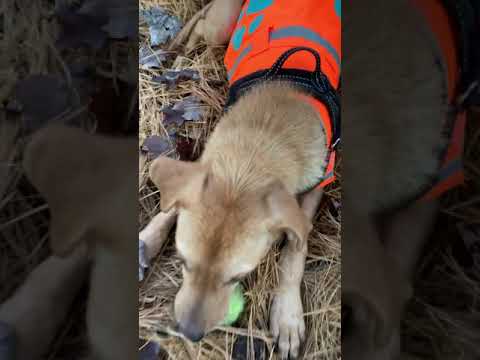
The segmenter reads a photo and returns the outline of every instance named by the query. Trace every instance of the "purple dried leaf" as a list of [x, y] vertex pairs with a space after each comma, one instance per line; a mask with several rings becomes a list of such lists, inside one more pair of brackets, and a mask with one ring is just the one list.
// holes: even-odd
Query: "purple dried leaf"
[[14, 90], [14, 98], [11, 104], [17, 104], [23, 115], [24, 126], [27, 131], [33, 131], [42, 127], [68, 109], [71, 105], [70, 91], [65, 83], [61, 78], [51, 75], [34, 75], [30, 77], [18, 82]]
[[177, 126], [181, 126], [186, 121], [199, 121], [203, 116], [204, 111], [201, 106], [200, 100], [195, 96], [189, 96], [181, 101], [176, 103], [172, 106], [169, 106], [161, 110], [164, 115], [164, 123], [166, 126], [174, 124]]
[[152, 8], [140, 11], [140, 19], [146, 22], [149, 27], [151, 45], [156, 46], [164, 44], [176, 36], [182, 27], [180, 20], [176, 17], [168, 13], [164, 10], [158, 7], [152, 7]]
[[175, 110], [170, 107], [166, 107], [168, 108], [162, 109], [162, 113], [164, 114], [164, 125], [167, 126], [171, 125], [175, 125], [178, 127], [182, 126], [184, 124], [185, 120], [183, 116], [183, 112]]
[[161, 348], [159, 344], [151, 340], [141, 348], [139, 356], [141, 360], [157, 360], [161, 350]]
[[188, 121], [197, 121], [201, 120], [204, 112], [201, 106], [200, 100], [195, 96], [190, 96], [172, 106], [174, 110], [181, 111], [183, 112], [183, 118]]
[[116, 39], [130, 38], [133, 39], [137, 38], [138, 29], [137, 14], [137, 3], [131, 0], [127, 1], [109, 0], [104, 1], [96, 0], [87, 0], [79, 7], [75, 5], [65, 3], [58, 5], [56, 13], [63, 30], [58, 41], [59, 46], [63, 48], [74, 48], [82, 46], [87, 46], [96, 49], [100, 49], [105, 43], [108, 37]]
[[147, 138], [143, 143], [141, 147], [141, 151], [146, 152], [151, 157], [156, 157], [170, 152], [175, 149], [171, 140], [167, 138], [158, 136], [159, 135], [154, 135]]
[[108, 10], [108, 15], [109, 19], [108, 22], [102, 29], [107, 32], [110, 38], [117, 39], [121, 39], [125, 38], [134, 39], [137, 37], [138, 31], [138, 10], [136, 6], [128, 6], [128, 4], [125, 6], [120, 6], [110, 7]]
[[77, 9], [71, 6], [62, 5], [57, 9], [56, 13], [58, 20], [62, 27], [62, 31], [57, 42], [58, 46], [61, 48], [77, 48], [83, 46], [87, 46], [96, 49], [100, 49], [105, 43], [107, 39], [107, 34], [102, 28], [108, 21], [108, 16], [101, 14], [96, 14], [92, 15], [79, 13]]
[[199, 80], [200, 78], [199, 72], [197, 70], [189, 69], [185, 69], [183, 70], [169, 70], [165, 72], [161, 75], [152, 77], [152, 81], [157, 83], [166, 84], [168, 88], [174, 88], [180, 81], [195, 80]]
[[139, 281], [143, 281], [145, 273], [145, 272], [148, 268], [150, 266], [148, 258], [146, 255], [146, 245], [144, 241], [140, 239], [139, 240]]
[[139, 48], [139, 64], [143, 69], [160, 68], [163, 61], [165, 61], [167, 56], [167, 52], [161, 49], [157, 50], [153, 50], [148, 46], [144, 45]]

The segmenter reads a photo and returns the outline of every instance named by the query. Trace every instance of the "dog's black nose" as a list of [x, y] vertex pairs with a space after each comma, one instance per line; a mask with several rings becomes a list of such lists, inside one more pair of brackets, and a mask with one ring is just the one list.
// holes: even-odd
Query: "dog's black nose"
[[177, 326], [177, 330], [190, 340], [194, 342], [197, 342], [201, 340], [204, 336], [204, 331], [194, 323], [178, 323]]

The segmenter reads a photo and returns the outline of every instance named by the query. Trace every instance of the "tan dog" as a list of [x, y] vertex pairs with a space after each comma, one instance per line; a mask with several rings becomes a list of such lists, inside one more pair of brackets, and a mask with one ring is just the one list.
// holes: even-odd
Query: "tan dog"
[[121, 139], [90, 135], [78, 129], [56, 126], [52, 126], [35, 135], [25, 151], [24, 164], [28, 177], [46, 199], [52, 215], [50, 234], [51, 247], [56, 255], [65, 256], [77, 247], [87, 245], [93, 261], [87, 315], [87, 323], [92, 353], [91, 359], [105, 360], [132, 359], [137, 358], [138, 320], [138, 300], [137, 281], [135, 276], [136, 264], [137, 190], [137, 139]]
[[[350, 3], [345, 19], [344, 45], [351, 55], [346, 57], [343, 66], [344, 82], [342, 118], [344, 149], [344, 161], [342, 191], [343, 206], [342, 241], [342, 303], [345, 309], [342, 327], [342, 347], [344, 359], [397, 359], [401, 356], [400, 331], [403, 309], [412, 292], [411, 283], [415, 267], [433, 225], [438, 208], [438, 200], [418, 201], [414, 199], [431, 185], [432, 178], [438, 173], [448, 141], [444, 125], [452, 117], [447, 99], [447, 64], [431, 28], [422, 14], [407, 1], [387, 2], [372, 0], [365, 3]], [[378, 21], [371, 21], [372, 8]]]
[[86, 254], [85, 247], [81, 247], [64, 259], [53, 256], [49, 257], [37, 266], [9, 299], [0, 305], [0, 326], [4, 323], [11, 327], [14, 340], [9, 344], [2, 343], [2, 348], [9, 345], [15, 360], [29, 360], [46, 358], [53, 341], [67, 318], [72, 306], [73, 301], [87, 278], [89, 266]]
[[[315, 190], [304, 196], [299, 206], [295, 195], [316, 184], [324, 175], [328, 150], [326, 137], [317, 112], [310, 104], [299, 100], [299, 91], [285, 84], [274, 83], [259, 86], [240, 99], [220, 121], [210, 138], [200, 160], [194, 163], [181, 162], [162, 157], [155, 160], [150, 167], [150, 176], [160, 190], [162, 212], [138, 235], [146, 246], [146, 256], [149, 260], [156, 254], [178, 214], [176, 237], [177, 250], [184, 263], [183, 270], [184, 281], [175, 299], [175, 315], [180, 331], [195, 342], [223, 320], [226, 314], [229, 298], [236, 283], [254, 270], [276, 241], [286, 232], [289, 240], [281, 255], [280, 265], [281, 273], [279, 285], [273, 300], [270, 317], [270, 329], [279, 342], [279, 348], [282, 358], [297, 357], [305, 329], [300, 292], [311, 222], [322, 194], [322, 190]], [[190, 35], [189, 47], [206, 35], [210, 44], [224, 44], [229, 38], [227, 30], [238, 17], [242, 1], [215, 1], [189, 23], [180, 35], [181, 41]]]
[[[305, 197], [302, 211], [294, 195], [321, 178], [324, 165], [320, 159], [326, 159], [326, 141], [315, 110], [307, 105], [298, 101], [296, 90], [286, 86], [275, 84], [259, 87], [241, 99], [222, 119], [211, 136], [200, 160], [193, 164], [160, 157], [151, 164], [150, 176], [160, 189], [162, 210], [178, 209], [176, 243], [179, 254], [184, 260], [184, 281], [175, 301], [175, 314], [181, 331], [192, 340], [197, 340], [224, 319], [230, 294], [238, 281], [255, 269], [271, 247], [286, 232], [290, 241], [282, 252], [280, 284], [271, 309], [271, 330], [280, 339], [279, 348], [284, 356], [297, 356], [299, 344], [304, 334], [304, 324], [300, 294], [300, 287], [307, 247], [306, 243], [311, 226], [310, 220], [321, 197], [321, 191], [315, 191]], [[159, 239], [155, 237], [166, 220], [175, 216], [172, 211], [171, 216], [159, 215], [139, 236], [147, 245], [147, 249]]]
[[[400, 326], [404, 305], [411, 296], [411, 277], [437, 212], [437, 201], [417, 202], [412, 200], [430, 185], [443, 160], [441, 154], [449, 142], [444, 135], [444, 123], [448, 116], [445, 64], [425, 19], [405, 1], [384, 2], [372, 0], [368, 3], [350, 4], [345, 18], [349, 55], [342, 66], [345, 80], [343, 94], [342, 128], [344, 148], [343, 193], [343, 302], [345, 306], [342, 348], [344, 359], [396, 359], [400, 353]], [[221, 119], [199, 163], [182, 163], [160, 158], [152, 165], [151, 176], [160, 189], [163, 209], [178, 208], [177, 248], [186, 261], [185, 281], [176, 299], [176, 316], [184, 332], [198, 338], [222, 317], [230, 288], [227, 281], [252, 269], [279, 235], [268, 231], [273, 219], [281, 219], [285, 215], [284, 221], [301, 218], [292, 200], [294, 195], [310, 175], [309, 161], [325, 150], [319, 143], [308, 152], [314, 138], [298, 129], [319, 124], [307, 107], [296, 100], [292, 90], [275, 84], [258, 88], [241, 99], [243, 106], [234, 107]], [[271, 314], [272, 332], [280, 337], [279, 347], [283, 356], [298, 353], [298, 335], [303, 328], [298, 287], [303, 270], [304, 253], [292, 246], [308, 232], [306, 222], [302, 220], [304, 231], [298, 232], [293, 221], [273, 230], [290, 229], [292, 243], [283, 253], [281, 266], [284, 274]], [[214, 46], [224, 44], [242, 1], [218, 1], [209, 5], [186, 26], [175, 46], [189, 38], [186, 49], [191, 50], [201, 37]], [[175, 214], [171, 212], [156, 224], [164, 233]], [[152, 226], [145, 241], [148, 245], [162, 240]], [[379, 22], [371, 21], [371, 9], [376, 11]], [[269, 201], [276, 198], [279, 207], [268, 207]], [[290, 157], [295, 153], [305, 160]], [[287, 122], [296, 124], [288, 129]]]

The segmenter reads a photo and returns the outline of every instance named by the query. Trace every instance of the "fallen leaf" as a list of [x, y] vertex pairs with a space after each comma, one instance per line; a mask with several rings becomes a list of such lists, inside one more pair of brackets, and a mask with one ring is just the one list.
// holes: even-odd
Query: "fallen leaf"
[[101, 28], [108, 33], [109, 37], [115, 39], [124, 39], [122, 38], [136, 39], [138, 36], [138, 10], [136, 6], [120, 6], [116, 7], [112, 7], [108, 9], [108, 23]]
[[176, 125], [178, 127], [182, 126], [184, 124], [185, 120], [181, 111], [174, 110], [174, 109], [170, 107], [161, 110], [164, 115], [164, 121], [163, 119], [164, 126]]
[[[251, 339], [245, 336], [238, 336], [234, 343], [232, 353], [232, 360], [238, 360], [245, 359], [249, 356], [246, 355], [253, 351], [253, 359], [265, 359], [267, 352], [267, 346], [265, 342], [259, 338], [255, 338]], [[251, 348], [253, 344], [253, 349]]]
[[101, 15], [107, 18], [106, 24], [102, 28], [111, 38], [120, 39], [125, 38], [136, 39], [138, 36], [138, 2], [133, 0], [85, 0], [77, 12], [84, 15], [97, 16]]
[[140, 67], [144, 69], [159, 68], [161, 67], [162, 62], [166, 60], [168, 52], [160, 49], [154, 50], [150, 47], [146, 45], [142, 45], [139, 50], [139, 63]]
[[56, 12], [57, 17], [62, 27], [62, 31], [58, 40], [58, 45], [62, 48], [76, 48], [82, 46], [86, 46], [95, 49], [99, 49], [104, 46], [107, 38], [120, 39], [126, 38], [135, 39], [138, 37], [138, 8], [137, 3], [131, 0], [127, 1], [112, 0], [108, 1], [102, 0], [88, 0], [79, 6], [74, 3], [69, 5], [67, 2], [58, 2]]
[[22, 113], [23, 123], [25, 130], [30, 131], [34, 131], [42, 127], [68, 109], [71, 105], [70, 90], [64, 81], [60, 78], [53, 75], [33, 75], [17, 83], [14, 89], [13, 98], [7, 107], [11, 110], [14, 109]]
[[58, 6], [56, 10], [56, 15], [62, 29], [56, 44], [61, 48], [78, 48], [84, 46], [90, 47], [94, 49], [99, 49], [103, 47], [107, 39], [107, 34], [102, 28], [108, 21], [108, 16], [104, 14], [97, 14], [93, 15], [87, 14], [82, 14], [78, 12], [79, 9], [72, 6], [67, 6], [64, 2], [63, 5]]
[[202, 109], [200, 100], [195, 96], [189, 96], [183, 100], [173, 106], [173, 109], [179, 111], [183, 111], [183, 117], [188, 121], [200, 121], [204, 113], [203, 109]]
[[164, 122], [165, 126], [168, 126], [174, 124], [177, 126], [181, 126], [186, 121], [199, 121], [204, 116], [204, 112], [201, 106], [200, 100], [195, 96], [190, 96], [173, 105], [162, 109], [161, 111], [164, 115]]
[[173, 141], [169, 138], [163, 137], [157, 135], [153, 135], [145, 139], [141, 147], [141, 151], [147, 154], [150, 158], [154, 158], [161, 155], [167, 154], [171, 152], [175, 149]]
[[167, 85], [167, 88], [174, 88], [180, 81], [195, 80], [199, 80], [200, 78], [199, 72], [197, 70], [189, 69], [182, 70], [171, 70], [165, 71], [162, 75], [158, 76], [153, 76], [151, 81], [158, 83]]
[[164, 10], [158, 7], [151, 7], [153, 8], [142, 10], [140, 12], [140, 19], [148, 24], [149, 28], [151, 46], [155, 46], [162, 45], [176, 36], [182, 27], [181, 21], [176, 17], [168, 13]]
[[160, 345], [152, 340], [151, 340], [143, 346], [140, 351], [139, 356], [140, 360], [158, 360], [160, 352], [162, 351]]
[[149, 265], [149, 262], [145, 252], [145, 248], [146, 246], [143, 240], [139, 239], [139, 281], [143, 281], [146, 269], [148, 269]]

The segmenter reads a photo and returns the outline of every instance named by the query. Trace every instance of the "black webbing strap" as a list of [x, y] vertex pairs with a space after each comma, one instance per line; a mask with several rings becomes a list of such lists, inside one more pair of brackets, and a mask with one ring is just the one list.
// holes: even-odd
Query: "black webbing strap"
[[[340, 100], [337, 92], [333, 87], [328, 79], [321, 70], [321, 59], [319, 54], [313, 49], [306, 47], [296, 47], [287, 51], [280, 56], [270, 69], [258, 71], [236, 81], [230, 88], [226, 105], [226, 109], [230, 108], [239, 98], [256, 85], [269, 81], [277, 81], [286, 82], [292, 84], [297, 88], [310, 95], [324, 104], [328, 110], [332, 124], [332, 148], [334, 148], [340, 143], [341, 122], [340, 117]], [[283, 66], [290, 56], [301, 51], [306, 51], [311, 53], [315, 57], [316, 63], [314, 72], [294, 69], [284, 69]]]

